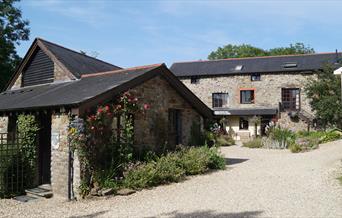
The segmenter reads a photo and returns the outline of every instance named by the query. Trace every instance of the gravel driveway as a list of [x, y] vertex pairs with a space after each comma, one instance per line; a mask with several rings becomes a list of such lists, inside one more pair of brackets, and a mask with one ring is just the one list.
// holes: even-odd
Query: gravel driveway
[[26, 203], [19, 203], [13, 200], [0, 200], [0, 216], [17, 217], [210, 217], [335, 217], [342, 217], [342, 187], [336, 179], [337, 175], [342, 172], [342, 140], [322, 145], [319, 149], [311, 152], [297, 154], [293, 154], [288, 151], [282, 150], [249, 149], [236, 146], [222, 148], [222, 152], [228, 157], [229, 167], [224, 171], [219, 171], [204, 175], [192, 177], [181, 183], [162, 186], [149, 190], [144, 190], [129, 196], [119, 196], [106, 199], [89, 200], [78, 202], [64, 202], [57, 199], [39, 200]]

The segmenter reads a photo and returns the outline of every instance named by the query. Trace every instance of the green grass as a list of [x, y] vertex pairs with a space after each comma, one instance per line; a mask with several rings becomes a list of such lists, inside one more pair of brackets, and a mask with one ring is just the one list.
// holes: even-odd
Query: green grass
[[341, 186], [342, 184], [342, 176], [337, 178], [340, 182]]
[[262, 139], [260, 138], [256, 138], [250, 141], [246, 142], [243, 143], [243, 147], [254, 148], [259, 148], [263, 147]]

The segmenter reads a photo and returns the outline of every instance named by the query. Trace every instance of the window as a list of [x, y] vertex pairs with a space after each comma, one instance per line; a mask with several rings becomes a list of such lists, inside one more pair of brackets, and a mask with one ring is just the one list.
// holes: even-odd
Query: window
[[254, 103], [255, 96], [254, 95], [254, 90], [240, 90], [240, 103], [243, 104], [250, 104]]
[[255, 73], [251, 75], [251, 81], [260, 81], [261, 80], [261, 76], [260, 73]]
[[282, 91], [282, 101], [283, 109], [288, 110], [299, 110], [300, 108], [300, 89], [298, 88], [283, 88]]
[[242, 130], [248, 130], [249, 126], [248, 120], [246, 118], [242, 117], [240, 117], [239, 125], [239, 129]]
[[228, 93], [213, 93], [212, 96], [213, 108], [219, 108], [228, 107]]
[[195, 76], [192, 76], [191, 79], [191, 84], [198, 84], [199, 82], [199, 77]]

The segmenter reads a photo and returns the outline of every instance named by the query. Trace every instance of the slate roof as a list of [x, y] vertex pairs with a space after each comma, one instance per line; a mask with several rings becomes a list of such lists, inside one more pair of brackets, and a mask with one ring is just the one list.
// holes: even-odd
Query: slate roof
[[[206, 61], [180, 62], [173, 64], [170, 69], [177, 77], [197, 76], [214, 75], [237, 74], [262, 73], [273, 73], [307, 71], [313, 71], [321, 69], [327, 63], [336, 63], [337, 60], [341, 60], [342, 53], [316, 53], [318, 54], [295, 55], [265, 57], [239, 58], [235, 58], [218, 60]], [[297, 67], [285, 67], [286, 64], [295, 64]], [[238, 65], [242, 65], [242, 70], [235, 70]]]
[[277, 114], [278, 109], [276, 108], [253, 108], [249, 109], [214, 109], [214, 115], [234, 115], [238, 116], [257, 115], [273, 115]]
[[79, 106], [108, 93], [114, 96], [122, 92], [134, 87], [155, 76], [159, 75], [164, 76], [181, 96], [183, 96], [198, 112], [206, 117], [212, 117], [212, 111], [200, 100], [181, 82], [169, 70], [164, 64], [158, 64], [139, 67], [116, 70], [93, 74], [83, 75], [79, 80], [57, 83], [53, 83], [35, 86], [26, 87], [14, 90], [10, 90], [0, 93], [0, 112], [12, 111], [44, 109], [62, 107], [67, 107]]
[[78, 79], [81, 75], [94, 73], [122, 69], [119, 67], [103, 61], [72, 50], [56, 44], [42, 39], [40, 38], [36, 38], [45, 45], [48, 50], [53, 53], [56, 58], [67, 67], [69, 71], [75, 75]]

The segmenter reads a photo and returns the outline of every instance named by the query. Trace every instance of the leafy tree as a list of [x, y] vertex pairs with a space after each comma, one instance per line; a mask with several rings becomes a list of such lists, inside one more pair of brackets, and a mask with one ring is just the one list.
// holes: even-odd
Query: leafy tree
[[317, 79], [313, 79], [309, 80], [305, 87], [305, 91], [307, 95], [310, 99], [310, 104], [318, 119], [324, 127], [333, 127], [342, 128], [342, 118], [341, 95], [341, 80], [339, 75], [334, 75], [333, 72], [334, 68], [333, 65], [326, 65], [323, 70], [317, 72]]
[[0, 0], [0, 90], [2, 90], [5, 86], [11, 77], [16, 67], [19, 63], [21, 59], [17, 54], [15, 46], [20, 44], [20, 41], [29, 39], [29, 35], [30, 31], [28, 27], [29, 23], [27, 20], [22, 19], [22, 13], [20, 9], [14, 6], [14, 3], [20, 0]]
[[229, 44], [223, 47], [219, 47], [216, 51], [211, 52], [208, 57], [209, 60], [221, 59], [230, 58], [257, 57], [255, 56], [270, 56], [283, 55], [298, 54], [302, 54], [315, 53], [314, 49], [310, 47], [306, 47], [303, 43], [296, 43], [294, 44], [290, 44], [289, 47], [284, 47], [274, 48], [267, 50], [255, 47], [248, 44], [236, 45]]

